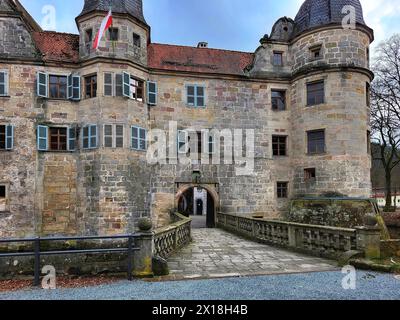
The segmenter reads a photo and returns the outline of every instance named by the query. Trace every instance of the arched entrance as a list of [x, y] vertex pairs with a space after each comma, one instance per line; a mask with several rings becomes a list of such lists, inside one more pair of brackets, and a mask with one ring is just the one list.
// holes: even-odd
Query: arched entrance
[[193, 218], [192, 227], [195, 228], [216, 228], [216, 212], [218, 204], [217, 200], [218, 194], [211, 187], [188, 185], [179, 189], [176, 198], [176, 205], [180, 214]]

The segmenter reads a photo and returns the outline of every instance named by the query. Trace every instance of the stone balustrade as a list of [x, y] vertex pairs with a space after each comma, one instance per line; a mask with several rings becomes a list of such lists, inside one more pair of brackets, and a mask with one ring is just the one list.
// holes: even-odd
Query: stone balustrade
[[172, 221], [176, 221], [166, 227], [160, 228], [155, 230], [154, 239], [154, 255], [159, 256], [163, 258], [168, 258], [172, 253], [190, 243], [191, 239], [191, 219], [181, 215], [175, 212], [172, 216]]
[[[379, 230], [364, 227], [355, 229], [340, 228], [323, 226], [310, 225], [280, 221], [258, 219], [235, 216], [227, 214], [219, 213], [217, 224], [220, 228], [260, 242], [292, 249], [317, 256], [332, 258], [336, 259], [345, 252], [355, 250], [364, 251], [367, 256], [370, 252], [369, 248], [374, 247], [371, 241], [375, 241], [378, 235], [377, 241], [379, 242]], [[380, 255], [374, 249], [373, 256]]]

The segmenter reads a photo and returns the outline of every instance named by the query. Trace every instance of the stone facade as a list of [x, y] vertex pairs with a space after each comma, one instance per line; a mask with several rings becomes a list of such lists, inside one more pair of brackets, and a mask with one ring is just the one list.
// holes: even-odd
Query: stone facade
[[[87, 30], [92, 28], [93, 38], [105, 12], [84, 12], [76, 19], [80, 36], [57, 34], [58, 40], [52, 43], [53, 34], [40, 30], [20, 7], [7, 0], [0, 0], [0, 31], [9, 38], [0, 38], [0, 72], [6, 70], [9, 76], [9, 95], [0, 98], [0, 124], [12, 124], [14, 128], [14, 148], [10, 151], [0, 150], [0, 185], [7, 186], [6, 211], [0, 213], [0, 237], [18, 237], [38, 235], [106, 235], [133, 232], [139, 217], [150, 215], [157, 226], [168, 224], [171, 209], [177, 208], [177, 194], [183, 185], [202, 185], [213, 197], [216, 211], [244, 216], [262, 214], [270, 218], [281, 218], [287, 212], [291, 198], [301, 195], [317, 195], [331, 190], [355, 197], [370, 197], [370, 157], [367, 152], [367, 132], [369, 128], [369, 112], [366, 102], [366, 85], [373, 77], [368, 68], [368, 49], [373, 36], [369, 27], [359, 25], [354, 30], [345, 30], [337, 25], [324, 25], [291, 37], [296, 21], [284, 17], [275, 25], [271, 37], [265, 36], [254, 54], [199, 48], [178, 47], [159, 45], [166, 55], [156, 58], [156, 46], [150, 42], [150, 27], [139, 17], [123, 12], [115, 13], [113, 27], [120, 29], [118, 41], [114, 43], [104, 38], [98, 51], [88, 50]], [[168, 129], [171, 121], [176, 121], [178, 128], [255, 130], [254, 174], [237, 176], [235, 164], [148, 164], [145, 151], [131, 150], [131, 125], [145, 129]], [[37, 95], [37, 72], [61, 75], [75, 74], [81, 77], [81, 96], [79, 101], [41, 98]], [[150, 80], [157, 83], [157, 104], [150, 105], [145, 93], [142, 101], [116, 96], [105, 96], [105, 73], [119, 75], [125, 72], [144, 83], [144, 93]], [[77, 127], [76, 151], [38, 151], [37, 130], [38, 125]], [[312, 156], [307, 154], [307, 130], [326, 129], [326, 153]], [[307, 83], [323, 79], [325, 84], [325, 102], [320, 105], [307, 107]], [[123, 125], [123, 148], [105, 148], [104, 125]], [[194, 108], [187, 105], [186, 88], [189, 84], [205, 87], [205, 108]], [[86, 150], [82, 146], [83, 126], [97, 124], [98, 148]], [[274, 135], [287, 137], [287, 156], [273, 156], [272, 139]], [[272, 90], [286, 91], [286, 110], [274, 112], [271, 100]], [[97, 74], [97, 96], [86, 99], [84, 76]], [[278, 198], [277, 182], [288, 182], [287, 197]], [[315, 168], [318, 176], [311, 182], [304, 179], [305, 168]], [[321, 57], [316, 60], [310, 59], [310, 47], [321, 46]], [[273, 65], [275, 52], [283, 53], [283, 66]], [[200, 181], [194, 181], [193, 172], [201, 172]], [[134, 44], [134, 34], [140, 37], [140, 46]]]

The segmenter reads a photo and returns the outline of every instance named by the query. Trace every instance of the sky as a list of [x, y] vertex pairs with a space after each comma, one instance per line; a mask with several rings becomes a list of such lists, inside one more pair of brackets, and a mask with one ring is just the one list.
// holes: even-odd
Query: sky
[[[272, 27], [276, 20], [283, 16], [294, 18], [301, 5], [303, 0], [212, 0], [143, 0], [145, 17], [148, 23], [152, 28], [152, 42], [194, 46], [201, 41], [207, 41], [210, 47], [251, 52], [254, 52], [264, 34], [270, 34]], [[363, 6], [365, 19], [368, 25], [375, 30], [376, 44], [395, 33], [400, 31], [400, 0], [360, 0]], [[55, 27], [58, 32], [77, 33], [77, 29], [74, 18], [82, 11], [84, 0], [19, 0], [41, 26], [45, 25], [46, 6], [50, 5], [55, 8]]]

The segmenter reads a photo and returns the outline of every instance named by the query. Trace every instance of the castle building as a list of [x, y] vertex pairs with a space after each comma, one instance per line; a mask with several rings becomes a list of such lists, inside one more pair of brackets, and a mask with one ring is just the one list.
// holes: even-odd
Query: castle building
[[[245, 216], [260, 215], [270, 218], [284, 218], [292, 198], [307, 195], [316, 196], [329, 192], [339, 192], [352, 197], [369, 197], [371, 193], [369, 141], [369, 85], [373, 77], [369, 67], [369, 48], [374, 32], [365, 24], [360, 0], [305, 0], [294, 20], [284, 17], [275, 22], [270, 35], [265, 35], [255, 53], [213, 49], [203, 42], [196, 47], [161, 44], [151, 42], [151, 29], [144, 17], [141, 0], [112, 0], [113, 24], [101, 41], [98, 50], [92, 50], [92, 41], [109, 9], [105, 1], [85, 0], [82, 11], [76, 19], [79, 35], [43, 31], [17, 0], [0, 0], [0, 186], [0, 237], [19, 237], [39, 235], [106, 235], [133, 232], [139, 217], [151, 217], [157, 226], [168, 224], [170, 210], [177, 209], [186, 214], [207, 213], [207, 226], [214, 227], [217, 211]], [[168, 131], [176, 123], [177, 139], [168, 139], [169, 149], [177, 143], [178, 154], [189, 139], [189, 128], [198, 135], [198, 147], [212, 159], [227, 142], [221, 143], [213, 136], [204, 134], [207, 130], [232, 131], [234, 140], [238, 138], [237, 130], [254, 133], [254, 170], [246, 174], [237, 174], [239, 161], [215, 163], [199, 159], [190, 163], [149, 162], [150, 133], [155, 129]], [[347, 5], [354, 9], [353, 25], [344, 24]], [[248, 134], [243, 133], [243, 145]]]

